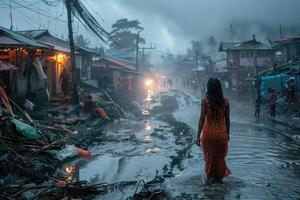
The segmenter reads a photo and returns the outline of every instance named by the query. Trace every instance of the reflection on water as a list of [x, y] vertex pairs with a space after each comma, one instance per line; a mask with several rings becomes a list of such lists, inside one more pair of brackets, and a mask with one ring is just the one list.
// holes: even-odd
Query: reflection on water
[[147, 135], [147, 136], [144, 137], [144, 141], [147, 142], [152, 142], [152, 137]]
[[149, 115], [150, 115], [150, 113], [148, 109], [144, 108], [142, 110], [142, 115], [146, 116]]
[[64, 171], [68, 174], [73, 174], [75, 171], [75, 167], [76, 166], [73, 165], [65, 167], [65, 170]]
[[66, 184], [74, 181], [76, 177], [76, 169], [75, 165], [68, 165], [70, 166], [66, 166], [64, 169], [64, 171], [67, 176], [64, 181], [66, 182]]
[[[172, 195], [179, 196], [185, 193], [192, 194], [192, 198], [181, 198], [185, 199], [296, 199], [300, 197], [300, 153], [299, 144], [275, 132], [271, 132], [248, 125], [233, 124], [232, 126], [228, 157], [226, 159], [228, 165], [232, 172], [231, 176], [225, 178], [222, 183], [217, 183], [203, 184], [202, 177], [204, 170], [204, 164], [203, 155], [200, 149], [196, 145], [192, 147], [189, 158], [185, 158], [180, 169], [174, 169], [175, 178], [167, 178], [164, 184], [166, 190], [171, 191]], [[90, 180], [96, 183], [105, 182], [113, 183], [122, 180], [131, 180], [152, 179], [157, 169], [161, 173], [166, 166], [169, 167], [171, 162], [177, 161], [169, 158], [188, 144], [176, 144], [174, 135], [165, 128], [161, 131], [165, 137], [159, 137], [151, 130], [157, 130], [167, 125], [158, 121], [150, 120], [146, 122], [138, 122], [122, 121], [108, 126], [110, 137], [125, 140], [98, 145], [99, 156], [78, 166], [81, 175], [80, 180]], [[126, 194], [131, 194], [135, 191], [129, 190]], [[130, 141], [128, 138], [134, 138], [135, 142]], [[196, 119], [199, 116], [188, 116]], [[136, 137], [127, 137], [132, 134]]]
[[148, 121], [146, 124], [145, 122], [145, 130], [147, 131], [151, 131], [152, 128], [150, 124], [149, 123]]
[[158, 147], [154, 147], [152, 148], [147, 148], [145, 151], [145, 152], [150, 153], [156, 153], [160, 151], [160, 148]]

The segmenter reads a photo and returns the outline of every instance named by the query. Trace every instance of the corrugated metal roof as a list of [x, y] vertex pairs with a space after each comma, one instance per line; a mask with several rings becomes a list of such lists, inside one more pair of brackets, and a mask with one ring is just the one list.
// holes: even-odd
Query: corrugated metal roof
[[[33, 47], [46, 48], [50, 48], [50, 47], [39, 42], [35, 40], [25, 36], [21, 34], [10, 30], [0, 26], [0, 35], [9, 37], [10, 38], [14, 40], [15, 41], [11, 41], [12, 43], [10, 44], [8, 43], [9, 41], [8, 39], [2, 41], [6, 43], [2, 43], [7, 46], [9, 45], [21, 47]], [[17, 41], [18, 43], [14, 42]], [[1, 42], [0, 44], [1, 46]]]
[[114, 65], [107, 66], [110, 68], [117, 69], [121, 69], [134, 70], [134, 71], [136, 70], [135, 63], [132, 62], [127, 60], [112, 58], [106, 57], [94, 62], [93, 62], [92, 66], [95, 67], [99, 67], [103, 68], [107, 67], [103, 62], [103, 61], [107, 61]]
[[17, 31], [20, 33], [28, 37], [35, 38], [33, 39], [38, 39], [40, 37], [45, 34], [49, 34], [48, 30], [44, 29], [39, 29], [41, 30], [31, 30]]
[[69, 43], [61, 39], [55, 37], [51, 35], [43, 35], [43, 36], [39, 38], [39, 40], [53, 46], [54, 47], [54, 51], [55, 50], [64, 52], [69, 53], [70, 51]]
[[40, 30], [29, 30], [19, 31], [19, 33], [37, 40], [38, 41], [47, 45], [53, 46], [53, 49], [59, 51], [70, 53], [70, 50], [69, 43], [59, 38], [55, 37], [50, 34], [48, 30], [42, 29]]
[[294, 35], [296, 36], [292, 36], [284, 38], [283, 39], [274, 41], [273, 46], [275, 48], [281, 48], [283, 46], [292, 44], [296, 44], [300, 43], [300, 35]]
[[76, 51], [83, 53], [90, 54], [99, 55], [99, 56], [101, 55], [97, 52], [91, 49], [77, 45], [76, 46]]
[[[69, 42], [67, 42], [50, 34], [50, 32], [49, 31], [45, 29], [40, 29], [42, 30], [31, 30], [19, 31], [20, 33], [24, 35], [32, 38], [37, 39], [42, 42], [47, 44], [48, 45], [52, 45], [54, 50], [70, 53], [70, 49]], [[79, 46], [78, 45], [75, 47], [77, 52], [74, 53], [76, 53], [81, 52], [79, 53], [93, 54], [98, 55], [98, 53], [92, 50], [85, 47]]]
[[21, 43], [16, 40], [9, 37], [5, 35], [1, 35], [3, 36], [0, 36], [0, 45], [3, 45], [1, 46], [5, 45], [5, 46], [9, 45], [13, 45], [15, 46], [23, 44]]
[[123, 59], [133, 61], [136, 59], [136, 52], [132, 50], [122, 50], [114, 49], [110, 49], [105, 52], [105, 56], [110, 57]]
[[248, 40], [250, 41], [240, 42], [221, 42], [220, 46], [219, 51], [238, 50], [255, 50], [253, 49], [262, 50], [272, 50], [272, 49], [271, 45], [266, 44], [259, 42], [255, 40]]

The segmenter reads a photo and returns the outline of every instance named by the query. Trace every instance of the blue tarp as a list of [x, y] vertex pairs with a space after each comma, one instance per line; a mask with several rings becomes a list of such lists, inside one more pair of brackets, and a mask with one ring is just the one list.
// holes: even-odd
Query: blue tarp
[[268, 89], [270, 88], [274, 88], [276, 92], [283, 92], [285, 83], [290, 77], [294, 77], [295, 78], [296, 88], [299, 88], [300, 84], [300, 77], [298, 74], [297, 76], [293, 75], [288, 75], [284, 73], [279, 74], [270, 76], [262, 77], [261, 90], [261, 94], [263, 97], [267, 97], [268, 95]]

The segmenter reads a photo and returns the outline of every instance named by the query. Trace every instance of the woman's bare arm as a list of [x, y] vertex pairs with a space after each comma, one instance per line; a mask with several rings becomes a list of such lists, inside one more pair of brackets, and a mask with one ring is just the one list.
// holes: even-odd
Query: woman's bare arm
[[199, 145], [200, 143], [200, 137], [203, 127], [205, 120], [205, 100], [202, 100], [201, 103], [201, 112], [199, 121], [198, 125], [198, 129], [197, 138], [196, 140]]
[[225, 116], [225, 120], [226, 128], [228, 139], [229, 142], [230, 128], [230, 107], [229, 102], [227, 106], [226, 105]]

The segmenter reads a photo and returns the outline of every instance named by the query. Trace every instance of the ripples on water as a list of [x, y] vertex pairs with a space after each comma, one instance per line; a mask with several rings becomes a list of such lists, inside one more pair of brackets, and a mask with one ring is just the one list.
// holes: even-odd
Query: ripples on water
[[[192, 158], [185, 159], [184, 164], [183, 171], [175, 170], [176, 177], [165, 180], [164, 188], [175, 196], [179, 196], [183, 193], [193, 194], [196, 199], [202, 198], [207, 199], [300, 199], [300, 150], [299, 145], [290, 139], [277, 133], [245, 124], [234, 123], [232, 126], [227, 163], [232, 172], [231, 176], [225, 178], [222, 183], [203, 184], [204, 163], [202, 154], [198, 147], [193, 146], [191, 153]], [[124, 140], [124, 142], [107, 144], [98, 147], [98, 150], [102, 155], [87, 164], [81, 168], [80, 172], [83, 179], [92, 180], [99, 182], [105, 181], [114, 182], [121, 180], [130, 180], [134, 179], [138, 180], [152, 177], [156, 170], [161, 171], [163, 167], [170, 162], [169, 156], [183, 146], [176, 146], [172, 134], [164, 135], [166, 138], [163, 140], [151, 134], [155, 128], [164, 125], [157, 121], [153, 121], [142, 123], [124, 121], [119, 123], [110, 125], [110, 129], [113, 136]], [[191, 106], [190, 109], [185, 108], [185, 112], [178, 111], [175, 117], [179, 118], [187, 123], [194, 128], [196, 127], [199, 111]], [[130, 135], [133, 135], [141, 145], [126, 140]], [[126, 191], [130, 193], [133, 191]]]
[[[300, 152], [299, 145], [290, 139], [275, 132], [263, 131], [259, 129], [235, 125], [232, 131], [227, 162], [233, 173], [232, 177], [238, 177], [246, 185], [239, 189], [244, 197], [255, 197], [259, 199], [270, 198], [289, 198], [300, 197]], [[231, 186], [230, 179], [228, 177], [228, 182], [224, 181]]]

